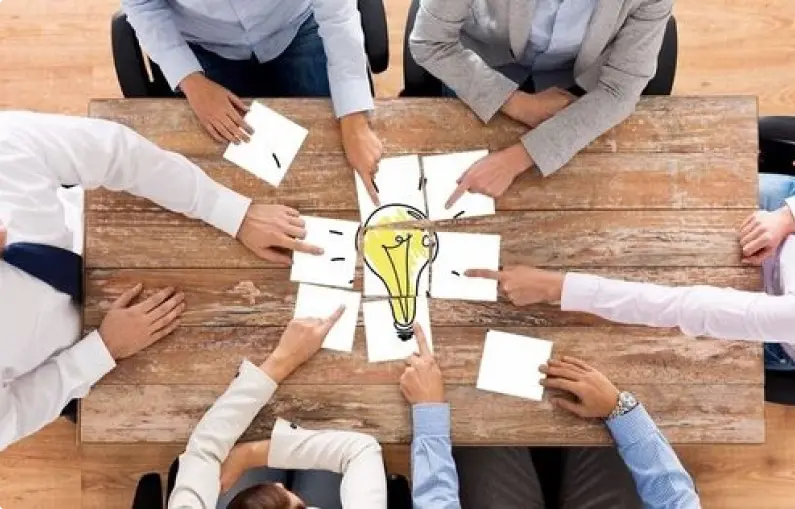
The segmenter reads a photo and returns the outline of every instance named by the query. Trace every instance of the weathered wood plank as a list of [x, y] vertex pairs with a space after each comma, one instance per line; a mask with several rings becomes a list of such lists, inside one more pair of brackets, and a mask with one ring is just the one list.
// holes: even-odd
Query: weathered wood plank
[[[186, 440], [200, 418], [226, 388], [225, 384], [202, 386], [148, 385], [131, 387], [99, 384], [82, 403], [82, 441], [87, 442], [178, 442]], [[284, 416], [312, 429], [344, 429], [370, 433], [383, 443], [408, 443], [411, 439], [410, 412], [396, 384], [363, 386], [344, 385], [289, 385], [281, 387], [273, 399], [258, 416], [242, 440], [261, 439], [268, 436], [276, 416]], [[760, 443], [764, 441], [763, 390], [762, 385], [628, 385], [624, 389], [633, 391], [644, 403], [670, 441], [676, 443]], [[453, 439], [456, 444], [587, 444], [608, 442], [608, 436], [602, 423], [576, 418], [553, 407], [548, 401], [534, 402], [483, 392], [469, 386], [447, 386], [447, 397], [452, 407]]]
[[[616, 266], [734, 266], [741, 264], [737, 231], [750, 210], [661, 211], [585, 211], [505, 212], [494, 216], [441, 223], [435, 228], [440, 231], [502, 234], [502, 264], [524, 264], [555, 267]], [[134, 267], [139, 268], [251, 268], [273, 266], [250, 253], [234, 239], [200, 222], [168, 212], [133, 212], [115, 214], [87, 213], [86, 259], [90, 268]], [[328, 216], [356, 219], [355, 212], [338, 212]], [[167, 250], [151, 250], [153, 245], [169, 246]]]
[[[761, 345], [757, 343], [686, 338], [673, 330], [627, 327], [546, 328], [499, 328], [505, 331], [553, 341], [555, 356], [573, 355], [596, 367], [617, 385], [638, 384], [754, 384], [762, 374]], [[258, 365], [264, 361], [277, 345], [283, 331], [283, 327], [185, 327], [178, 330], [171, 337], [120, 363], [116, 369], [103, 379], [103, 384], [122, 385], [185, 385], [226, 384], [235, 376], [243, 357]], [[368, 363], [363, 328], [358, 328], [353, 354], [346, 354], [323, 350], [287, 380], [286, 384], [355, 385], [375, 385], [396, 383], [405, 368], [402, 362]], [[433, 326], [434, 353], [448, 383], [475, 385], [481, 360], [486, 329], [473, 327], [445, 327]]]
[[[527, 210], [612, 209], [754, 208], [757, 203], [756, 191], [757, 179], [756, 174], [757, 158], [754, 154], [734, 156], [693, 154], [601, 154], [585, 153], [577, 156], [567, 167], [552, 178], [543, 178], [537, 173], [527, 174], [516, 181], [504, 196], [497, 200], [497, 211]], [[338, 210], [359, 210], [353, 174], [343, 154], [322, 154], [301, 152], [280, 187], [275, 188], [221, 158], [197, 157], [192, 160], [220, 183], [258, 202], [284, 204], [304, 212]], [[160, 207], [150, 201], [127, 194], [101, 189], [87, 193], [86, 201], [87, 211], [102, 212], [160, 211]]]
[[[627, 152], [684, 153], [693, 152], [756, 153], [758, 144], [756, 132], [757, 105], [753, 97], [643, 97], [633, 114], [626, 121], [595, 140], [585, 151], [606, 153]], [[447, 152], [480, 148], [500, 149], [516, 142], [528, 129], [502, 115], [484, 126], [462, 102], [451, 99], [398, 99], [378, 101], [371, 118], [373, 128], [382, 140], [386, 154], [425, 152]], [[163, 148], [192, 156], [221, 155], [226, 147], [216, 143], [205, 133], [184, 100], [97, 100], [90, 102], [89, 116], [113, 120], [129, 126]], [[328, 100], [304, 99], [270, 99], [263, 102], [310, 131], [302, 150], [307, 152], [338, 153], [342, 151], [339, 129]]]
[[[169, 286], [177, 287], [186, 294], [187, 309], [181, 320], [184, 326], [282, 326], [292, 319], [298, 284], [289, 281], [289, 271], [285, 269], [255, 270], [244, 269], [208, 270], [184, 269], [180, 270], [148, 269], [100, 270], [88, 270], [86, 292], [85, 323], [89, 328], [98, 326], [111, 303], [125, 290], [141, 282], [148, 291]], [[540, 305], [520, 309], [502, 301], [490, 303], [433, 299], [430, 304], [431, 319], [434, 326], [469, 326], [492, 327], [519, 326], [590, 326], [605, 324], [601, 319], [586, 314], [561, 312], [558, 306]], [[754, 291], [759, 288], [759, 269], [751, 267], [731, 268], [665, 268], [616, 268], [592, 271], [600, 274], [627, 279], [669, 284], [708, 284]]]

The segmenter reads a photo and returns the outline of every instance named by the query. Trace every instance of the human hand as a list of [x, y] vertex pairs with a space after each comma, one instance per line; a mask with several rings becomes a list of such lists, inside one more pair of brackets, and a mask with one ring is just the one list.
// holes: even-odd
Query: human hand
[[559, 112], [578, 98], [567, 91], [556, 87], [552, 87], [535, 94], [531, 94], [518, 90], [512, 94], [501, 109], [508, 116], [532, 128], [536, 127]]
[[555, 271], [550, 271], [524, 266], [510, 266], [498, 271], [486, 269], [470, 269], [465, 272], [465, 276], [469, 277], [490, 279], [498, 281], [501, 292], [516, 306], [524, 306], [541, 302], [559, 301], [561, 299], [563, 283], [566, 274]]
[[619, 391], [603, 374], [578, 359], [564, 356], [562, 360], [550, 360], [548, 364], [540, 366], [539, 371], [546, 374], [547, 378], [541, 380], [541, 385], [547, 388], [557, 389], [568, 392], [576, 397], [576, 401], [554, 396], [551, 401], [555, 405], [582, 418], [607, 418], [615, 408], [618, 402]]
[[127, 358], [148, 347], [173, 332], [180, 324], [179, 318], [186, 306], [184, 293], [175, 291], [173, 287], [163, 289], [138, 304], [131, 305], [132, 301], [142, 292], [143, 285], [139, 284], [125, 292], [114, 302], [100, 325], [99, 334], [111, 355], [116, 360]]
[[325, 338], [343, 314], [345, 309], [344, 305], [338, 308], [332, 315], [326, 318], [311, 318], [293, 319], [286, 328], [277, 347], [261, 366], [262, 370], [273, 380], [280, 383], [299, 367], [307, 361], [319, 351]]
[[238, 238], [248, 249], [261, 258], [281, 265], [290, 266], [292, 262], [290, 251], [296, 251], [319, 255], [323, 253], [323, 249], [306, 243], [302, 241], [306, 236], [305, 223], [297, 210], [281, 205], [252, 204], [249, 208], [238, 233]]
[[220, 481], [222, 494], [226, 492], [233, 487], [247, 470], [255, 467], [267, 465], [267, 460], [269, 452], [270, 440], [239, 444], [233, 448], [226, 460], [223, 463], [221, 467], [221, 477]]
[[444, 206], [449, 209], [468, 191], [487, 195], [493, 197], [500, 197], [507, 189], [517, 176], [534, 164], [532, 160], [522, 144], [518, 143], [506, 149], [489, 154], [472, 165], [458, 180], [458, 185]]
[[760, 265], [766, 258], [774, 255], [779, 246], [788, 235], [795, 232], [795, 218], [787, 205], [773, 212], [759, 211], [752, 214], [743, 222], [740, 231], [740, 240], [743, 256], [743, 263]]
[[229, 142], [237, 144], [241, 142], [248, 142], [254, 131], [245, 121], [243, 115], [250, 109], [237, 96], [220, 85], [207, 78], [203, 73], [195, 72], [183, 79], [179, 86], [199, 120], [214, 140], [220, 143]]
[[360, 176], [371, 199], [375, 205], [379, 205], [379, 198], [374, 183], [374, 179], [377, 169], [377, 165], [382, 155], [383, 145], [369, 125], [366, 111], [348, 115], [340, 119], [341, 131], [343, 146], [348, 162]]
[[445, 402], [444, 393], [444, 382], [442, 374], [428, 345], [426, 337], [422, 328], [419, 324], [415, 324], [414, 329], [415, 337], [418, 344], [419, 353], [411, 356], [406, 362], [407, 366], [400, 380], [401, 391], [405, 399], [412, 405], [423, 403], [441, 403]]

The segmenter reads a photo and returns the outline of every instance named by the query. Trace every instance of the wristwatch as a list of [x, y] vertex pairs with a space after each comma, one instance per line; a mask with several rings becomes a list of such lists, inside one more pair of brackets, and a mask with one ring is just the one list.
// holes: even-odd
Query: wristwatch
[[616, 417], [624, 415], [628, 413], [636, 407], [637, 407], [639, 403], [632, 393], [625, 391], [619, 393], [616, 406], [605, 420], [610, 420]]

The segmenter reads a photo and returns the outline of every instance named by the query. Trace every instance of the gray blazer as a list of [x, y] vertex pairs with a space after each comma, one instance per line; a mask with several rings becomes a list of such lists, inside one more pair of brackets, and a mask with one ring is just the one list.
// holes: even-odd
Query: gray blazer
[[[555, 116], [529, 131], [521, 140], [544, 176], [556, 171], [600, 135], [624, 120], [633, 112], [642, 92], [656, 72], [657, 58], [674, 0], [598, 0], [574, 67], [575, 80], [587, 93]], [[451, 88], [485, 123], [490, 120], [519, 86], [493, 68], [517, 62], [513, 55], [522, 56], [529, 39], [536, 0], [422, 0], [410, 42], [411, 52], [417, 62]]]

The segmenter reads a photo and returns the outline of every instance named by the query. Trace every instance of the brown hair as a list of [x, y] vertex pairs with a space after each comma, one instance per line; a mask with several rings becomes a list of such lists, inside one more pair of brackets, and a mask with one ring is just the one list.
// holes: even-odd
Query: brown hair
[[265, 483], [247, 488], [234, 497], [227, 507], [227, 509], [291, 509], [291, 502], [285, 490], [272, 483]]

